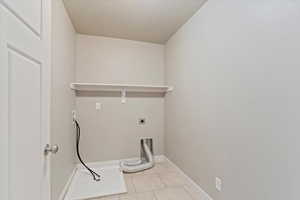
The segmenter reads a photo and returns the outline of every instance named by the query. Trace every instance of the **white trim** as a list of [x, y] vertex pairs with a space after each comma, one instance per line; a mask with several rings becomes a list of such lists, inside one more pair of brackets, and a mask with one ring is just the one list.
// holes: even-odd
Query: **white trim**
[[75, 174], [77, 170], [77, 166], [75, 166], [69, 178], [62, 191], [58, 199], [59, 200], [64, 200], [65, 197], [71, 184]]
[[189, 182], [191, 184], [198, 190], [198, 192], [202, 193], [206, 198], [208, 200], [213, 200], [213, 198], [209, 196], [209, 194], [204, 190], [194, 181], [186, 174], [174, 163], [165, 156], [163, 157], [165, 157], [165, 161], [169, 162], [172, 165], [180, 172], [178, 173], [182, 173], [180, 174], [185, 177]]
[[164, 162], [166, 159], [167, 158], [163, 155], [156, 155], [158, 156], [154, 156], [155, 162], [158, 163]]

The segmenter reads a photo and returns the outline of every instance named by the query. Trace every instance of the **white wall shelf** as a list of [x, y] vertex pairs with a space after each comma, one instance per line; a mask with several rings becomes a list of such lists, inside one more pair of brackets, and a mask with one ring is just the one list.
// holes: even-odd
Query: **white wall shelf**
[[173, 88], [168, 86], [164, 86], [144, 85], [137, 85], [117, 84], [112, 84], [92, 83], [71, 83], [70, 85], [71, 89], [75, 90], [76, 91], [97, 91], [102, 92], [100, 91], [115, 92], [120, 92], [121, 94], [121, 101], [122, 103], [126, 103], [126, 93], [129, 92], [158, 93], [165, 94], [173, 90]]
[[111, 84], [93, 83], [71, 83], [70, 88], [76, 91], [113, 91], [128, 92], [137, 92], [156, 93], [165, 93], [169, 92], [173, 90], [173, 88], [168, 86], [160, 86], [148, 85], [144, 85], [116, 84]]

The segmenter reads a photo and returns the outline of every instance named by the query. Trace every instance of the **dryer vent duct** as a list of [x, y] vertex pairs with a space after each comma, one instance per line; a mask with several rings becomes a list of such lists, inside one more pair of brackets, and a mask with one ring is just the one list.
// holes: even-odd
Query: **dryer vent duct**
[[126, 160], [121, 162], [120, 164], [121, 168], [124, 172], [131, 173], [137, 172], [152, 168], [154, 166], [153, 149], [153, 139], [151, 138], [144, 138], [140, 140], [141, 150], [141, 155], [140, 159], [136, 160]]

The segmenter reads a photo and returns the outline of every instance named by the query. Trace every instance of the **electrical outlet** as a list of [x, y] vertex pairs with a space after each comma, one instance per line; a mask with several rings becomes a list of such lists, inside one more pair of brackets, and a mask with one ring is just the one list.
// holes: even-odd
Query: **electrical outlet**
[[100, 110], [102, 106], [102, 104], [100, 102], [96, 102], [96, 110]]
[[215, 180], [216, 188], [218, 191], [222, 191], [222, 180], [218, 177], [216, 177]]

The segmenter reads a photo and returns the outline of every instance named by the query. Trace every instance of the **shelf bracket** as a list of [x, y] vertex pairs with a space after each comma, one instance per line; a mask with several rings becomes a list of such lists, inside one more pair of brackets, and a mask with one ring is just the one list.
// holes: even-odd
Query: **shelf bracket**
[[121, 94], [121, 103], [124, 103], [122, 104], [126, 103], [126, 90], [124, 89], [122, 89]]
[[169, 88], [168, 86], [167, 92], [172, 92], [174, 88], [171, 86]]

